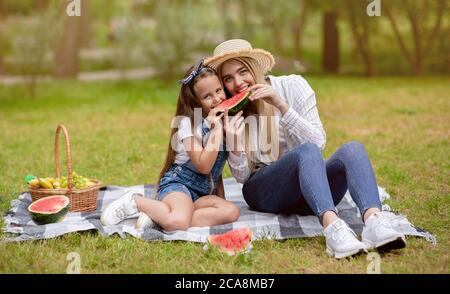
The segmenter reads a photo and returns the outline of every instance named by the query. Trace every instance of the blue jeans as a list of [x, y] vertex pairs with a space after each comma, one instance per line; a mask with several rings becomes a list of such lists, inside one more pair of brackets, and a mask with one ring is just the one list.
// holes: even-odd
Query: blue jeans
[[377, 185], [372, 166], [363, 145], [357, 142], [351, 142], [341, 146], [326, 162], [323, 158], [321, 150], [315, 145], [311, 143], [305, 143], [284, 154], [279, 160], [254, 172], [243, 186], [243, 194], [246, 202], [254, 210], [273, 213], [295, 213], [303, 215], [309, 215], [313, 214], [319, 217], [320, 221], [324, 212], [329, 211], [336, 211], [335, 207], [342, 199], [348, 189], [351, 196], [357, 205], [362, 216], [367, 209], [375, 207], [381, 209]]

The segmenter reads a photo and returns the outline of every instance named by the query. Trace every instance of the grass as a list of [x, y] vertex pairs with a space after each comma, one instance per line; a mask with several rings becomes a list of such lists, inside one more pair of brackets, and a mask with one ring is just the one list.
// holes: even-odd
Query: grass
[[[450, 97], [448, 89], [449, 77], [401, 78], [374, 78], [314, 76], [307, 78], [317, 95], [319, 111], [327, 133], [325, 156], [329, 157], [338, 146], [350, 140], [357, 140], [365, 145], [375, 169], [379, 186], [385, 187], [392, 196], [389, 205], [407, 215], [415, 225], [431, 230], [438, 238], [438, 244], [433, 246], [422, 239], [409, 238], [407, 248], [382, 255], [381, 268], [382, 273], [450, 273], [449, 238], [449, 185], [450, 163], [449, 150]], [[175, 108], [177, 89], [174, 83], [169, 85], [156, 81], [113, 83], [82, 83], [71, 80], [39, 84], [37, 97], [29, 98], [21, 87], [0, 87], [0, 196], [0, 212], [6, 212], [12, 199], [25, 190], [24, 175], [31, 173], [41, 176], [54, 175], [53, 143], [55, 129], [58, 123], [65, 123], [70, 135], [74, 168], [79, 174], [101, 179], [104, 184], [129, 185], [155, 182], [164, 158], [169, 132], [168, 126]], [[245, 258], [224, 256], [216, 252], [208, 253], [203, 251], [202, 244], [183, 242], [147, 242], [133, 238], [121, 239], [117, 236], [104, 238], [93, 232], [67, 234], [54, 239], [20, 243], [0, 243], [0, 273], [65, 273], [69, 263], [66, 258], [70, 252], [79, 252], [81, 259], [81, 273], [360, 273], [365, 273], [368, 263], [365, 255], [342, 261], [333, 260], [325, 254], [323, 237], [279, 241], [267, 240], [255, 242], [253, 251]]]

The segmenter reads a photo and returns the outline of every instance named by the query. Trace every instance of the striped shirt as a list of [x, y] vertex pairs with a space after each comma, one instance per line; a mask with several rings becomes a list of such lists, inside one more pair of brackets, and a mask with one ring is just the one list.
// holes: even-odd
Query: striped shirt
[[[277, 77], [269, 76], [270, 82], [276, 93], [285, 100], [289, 107], [288, 111], [283, 115], [277, 110], [276, 115], [280, 116], [279, 123], [280, 131], [279, 129], [280, 153], [282, 154], [292, 149], [301, 144], [308, 142], [316, 144], [323, 151], [326, 141], [326, 134], [323, 128], [317, 109], [315, 93], [306, 80], [302, 77], [298, 75], [290, 75]], [[250, 176], [250, 171], [247, 160], [246, 154], [242, 151], [239, 156], [230, 151], [228, 160], [231, 172], [239, 183], [244, 183]]]

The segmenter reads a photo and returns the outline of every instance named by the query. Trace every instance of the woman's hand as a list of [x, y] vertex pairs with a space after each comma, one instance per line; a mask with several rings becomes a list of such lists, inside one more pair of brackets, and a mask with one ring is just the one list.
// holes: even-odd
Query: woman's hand
[[249, 100], [251, 101], [255, 101], [259, 99], [261, 99], [279, 109], [282, 114], [286, 113], [289, 107], [287, 103], [277, 94], [271, 85], [267, 84], [257, 84], [252, 86], [247, 90], [251, 91], [251, 95], [249, 96]]
[[239, 112], [229, 120], [228, 113], [228, 109], [226, 109], [224, 113], [224, 128], [226, 139], [226, 143], [227, 149], [231, 151], [236, 154], [238, 154], [242, 151], [244, 151], [243, 140], [243, 135], [245, 127], [244, 119], [243, 115], [243, 111]]
[[221, 127], [222, 125], [222, 118], [224, 115], [224, 113], [217, 115], [218, 114], [218, 110], [213, 108], [205, 119], [209, 122], [211, 127], [209, 128], [212, 130], [216, 128], [217, 127]]

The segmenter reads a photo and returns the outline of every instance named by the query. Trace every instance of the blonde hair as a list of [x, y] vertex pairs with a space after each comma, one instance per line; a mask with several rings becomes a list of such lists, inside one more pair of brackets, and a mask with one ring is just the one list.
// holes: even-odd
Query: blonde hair
[[[278, 122], [275, 115], [275, 107], [261, 99], [254, 102], [256, 105], [256, 110], [260, 120], [259, 129], [262, 130], [267, 130], [267, 135], [271, 148], [267, 156], [269, 162], [276, 161], [280, 155], [278, 131], [279, 131]], [[255, 59], [247, 57], [237, 57], [230, 59], [242, 64], [247, 68], [252, 76], [256, 84], [266, 84], [266, 77], [259, 64]], [[256, 158], [256, 152], [251, 150], [251, 146], [255, 146], [255, 137], [250, 134], [249, 126], [246, 125], [244, 134], [245, 144], [244, 146], [249, 167], [251, 172], [255, 171], [258, 168], [255, 166]], [[222, 73], [222, 69], [224, 62], [218, 66], [217, 71], [221, 82], [223, 85]], [[244, 112], [245, 117], [249, 116], [249, 113]], [[278, 151], [274, 157], [273, 150]], [[226, 91], [228, 96], [230, 95], [228, 91]]]

